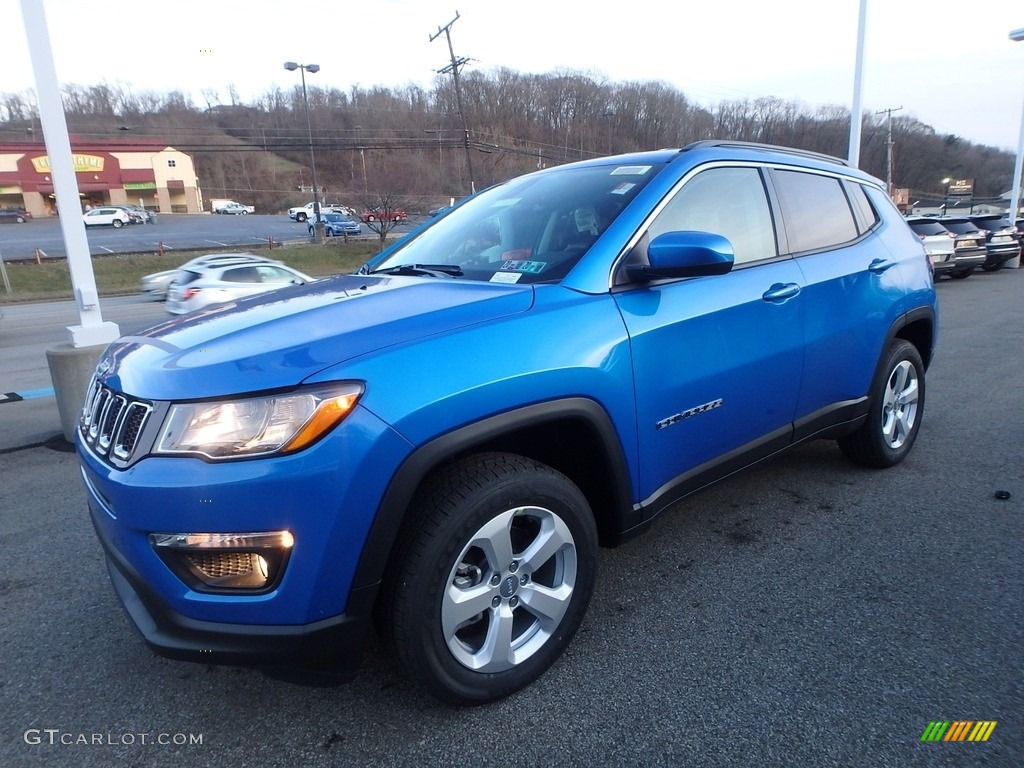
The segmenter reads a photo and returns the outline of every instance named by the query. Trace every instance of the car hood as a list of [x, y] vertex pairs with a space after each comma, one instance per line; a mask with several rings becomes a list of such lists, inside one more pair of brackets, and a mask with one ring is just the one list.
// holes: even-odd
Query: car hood
[[211, 307], [161, 324], [135, 335], [123, 337], [109, 346], [99, 363], [100, 377], [109, 387], [141, 398], [155, 400], [198, 399], [292, 387], [321, 370], [371, 352], [529, 310], [534, 300], [531, 286], [502, 285], [462, 280], [393, 276], [365, 276], [345, 275], [287, 288]]

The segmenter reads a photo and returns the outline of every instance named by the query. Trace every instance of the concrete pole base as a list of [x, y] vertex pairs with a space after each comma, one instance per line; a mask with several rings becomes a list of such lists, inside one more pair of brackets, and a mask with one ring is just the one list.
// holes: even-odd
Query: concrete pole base
[[98, 362], [107, 345], [75, 347], [68, 343], [58, 345], [46, 351], [46, 355], [54, 390], [64, 437], [69, 443], [73, 443], [75, 430], [84, 402], [89, 384]]

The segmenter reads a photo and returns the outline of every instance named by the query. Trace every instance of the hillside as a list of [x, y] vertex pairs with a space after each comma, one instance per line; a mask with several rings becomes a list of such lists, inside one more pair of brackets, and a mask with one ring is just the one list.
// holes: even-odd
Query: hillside
[[[720, 102], [712, 107], [698, 105], [676, 88], [660, 82], [609, 83], [575, 71], [531, 76], [508, 69], [488, 74], [465, 72], [461, 80], [468, 132], [463, 131], [451, 82], [439, 76], [430, 91], [415, 86], [338, 89], [313, 87], [309, 91], [310, 122], [319, 185], [327, 199], [357, 205], [381, 193], [400, 197], [407, 206], [426, 209], [468, 193], [471, 180], [476, 189], [536, 168], [607, 154], [685, 144], [710, 137], [793, 146], [845, 157], [849, 131], [849, 110], [836, 106], [813, 108], [772, 98]], [[122, 85], [68, 86], [63, 91], [70, 131], [86, 139], [155, 136], [193, 155], [206, 197], [237, 198], [268, 212], [311, 199], [309, 136], [300, 88], [270, 90], [250, 103], [213, 103], [197, 104], [190, 94], [139, 92]], [[938, 133], [909, 115], [893, 117], [893, 186], [910, 188], [913, 199], [943, 197], [943, 178], [974, 178], [976, 200], [994, 200], [1011, 185], [1013, 158], [1009, 153]], [[20, 139], [39, 126], [32, 93], [0, 94], [0, 141]], [[882, 179], [886, 174], [887, 125], [884, 116], [867, 114], [864, 123], [861, 167]]]

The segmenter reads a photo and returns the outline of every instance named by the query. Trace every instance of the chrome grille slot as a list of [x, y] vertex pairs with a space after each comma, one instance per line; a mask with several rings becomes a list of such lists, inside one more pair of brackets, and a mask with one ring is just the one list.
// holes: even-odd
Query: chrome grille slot
[[100, 425], [105, 415], [107, 405], [110, 399], [110, 392], [105, 388], [101, 388], [97, 393], [91, 408], [92, 417], [88, 432], [88, 436], [90, 443], [95, 441], [99, 433]]
[[112, 437], [120, 424], [119, 420], [123, 412], [127, 401], [122, 395], [114, 395], [109, 398], [105, 407], [100, 431], [99, 432], [99, 446], [103, 452], [107, 452], [111, 443]]
[[151, 405], [114, 392], [94, 379], [90, 387], [81, 415], [79, 427], [83, 441], [101, 456], [108, 456], [120, 462], [126, 462], [130, 459], [149, 416], [153, 409]]
[[144, 403], [134, 402], [127, 406], [124, 418], [118, 431], [118, 438], [113, 447], [113, 455], [118, 459], [127, 460], [134, 450], [136, 442], [152, 408]]

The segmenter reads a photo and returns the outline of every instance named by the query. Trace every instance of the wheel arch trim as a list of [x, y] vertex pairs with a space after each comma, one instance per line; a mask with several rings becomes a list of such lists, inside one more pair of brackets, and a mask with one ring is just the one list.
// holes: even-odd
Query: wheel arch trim
[[[619, 436], [607, 412], [595, 401], [588, 398], [576, 397], [528, 405], [481, 420], [436, 437], [415, 449], [402, 463], [391, 479], [379, 505], [364, 545], [352, 584], [353, 598], [357, 593], [370, 602], [359, 605], [349, 605], [346, 612], [370, 611], [376, 591], [373, 587], [379, 583], [415, 492], [426, 477], [449, 459], [461, 455], [508, 435], [569, 419], [584, 423], [599, 437], [597, 449], [604, 457], [613, 491], [612, 507], [620, 516], [632, 514], [631, 483], [627, 461], [622, 449]], [[613, 522], [619, 529], [631, 527], [632, 523], [613, 516]]]

